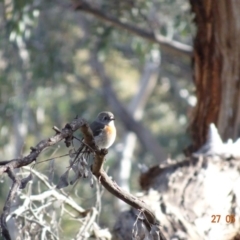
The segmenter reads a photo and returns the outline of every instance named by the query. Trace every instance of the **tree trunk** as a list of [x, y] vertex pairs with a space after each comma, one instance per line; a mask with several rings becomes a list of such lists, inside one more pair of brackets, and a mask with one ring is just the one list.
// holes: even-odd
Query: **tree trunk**
[[200, 147], [206, 140], [209, 123], [215, 123], [223, 140], [230, 138], [235, 139], [239, 136], [240, 116], [240, 78], [240, 46], [239, 42], [240, 36], [240, 2], [233, 0], [190, 0], [191, 6], [195, 16], [195, 22], [197, 27], [197, 31], [194, 43], [194, 51], [193, 55], [194, 61], [194, 78], [196, 86], [197, 105], [193, 113], [189, 129], [193, 142], [190, 151], [194, 151]]

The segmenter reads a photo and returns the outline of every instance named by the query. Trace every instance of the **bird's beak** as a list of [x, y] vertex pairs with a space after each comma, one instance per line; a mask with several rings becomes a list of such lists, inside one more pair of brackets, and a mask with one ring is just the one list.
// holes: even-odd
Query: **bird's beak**
[[113, 118], [109, 119], [111, 120], [115, 120], [114, 116]]

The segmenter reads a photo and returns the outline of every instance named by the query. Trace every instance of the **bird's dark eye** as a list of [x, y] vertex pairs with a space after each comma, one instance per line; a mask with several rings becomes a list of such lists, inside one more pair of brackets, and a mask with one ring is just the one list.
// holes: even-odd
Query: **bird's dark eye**
[[108, 117], [106, 116], [105, 115], [104, 120], [108, 120]]

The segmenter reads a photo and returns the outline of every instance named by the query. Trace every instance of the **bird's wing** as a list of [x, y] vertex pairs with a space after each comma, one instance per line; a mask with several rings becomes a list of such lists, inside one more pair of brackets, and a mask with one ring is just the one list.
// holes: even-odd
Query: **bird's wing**
[[100, 135], [105, 127], [105, 125], [99, 122], [95, 122], [97, 121], [93, 122], [90, 124], [91, 131], [92, 129], [93, 135], [94, 137]]

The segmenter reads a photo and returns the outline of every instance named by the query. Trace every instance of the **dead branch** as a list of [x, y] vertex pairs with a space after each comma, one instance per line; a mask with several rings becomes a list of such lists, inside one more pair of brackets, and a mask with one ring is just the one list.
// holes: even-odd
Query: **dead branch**
[[[13, 170], [30, 164], [37, 159], [37, 158], [42, 151], [44, 149], [55, 144], [64, 139], [67, 147], [69, 146], [73, 136], [73, 132], [80, 128], [82, 132], [84, 137], [84, 141], [86, 145], [94, 155], [94, 161], [92, 167], [92, 172], [107, 190], [115, 196], [127, 203], [136, 209], [143, 214], [143, 220], [149, 232], [153, 229], [154, 225], [159, 230], [159, 223], [152, 211], [148, 207], [143, 201], [122, 190], [118, 185], [109, 178], [103, 169], [103, 165], [105, 157], [107, 153], [106, 149], [99, 150], [95, 143], [93, 135], [91, 130], [86, 122], [82, 118], [77, 118], [71, 123], [66, 125], [61, 131], [57, 129], [56, 134], [48, 139], [40, 141], [36, 146], [31, 148], [31, 153], [25, 157], [8, 161], [4, 161], [4, 165], [0, 167], [0, 173], [7, 172], [8, 176], [12, 179], [13, 183], [11, 188], [7, 199], [4, 206], [3, 212], [1, 216], [1, 221], [2, 233], [6, 240], [11, 240], [9, 232], [7, 228], [6, 219], [10, 212], [11, 203], [15, 197], [20, 186], [22, 181], [18, 179], [15, 175]], [[51, 190], [52, 188], [47, 182], [42, 179], [43, 182], [48, 185]], [[56, 190], [52, 190], [50, 194], [56, 194]], [[165, 239], [162, 234], [160, 240]], [[22, 180], [28, 179], [32, 179], [28, 177]]]
[[[116, 197], [120, 199], [139, 211], [139, 212], [143, 214], [144, 218], [143, 220], [149, 232], [150, 231], [154, 226], [159, 230], [160, 223], [159, 222], [156, 218], [154, 214], [149, 208], [144, 201], [141, 200], [120, 188], [106, 173], [103, 169], [103, 165], [107, 151], [106, 149], [98, 150], [95, 145], [94, 141], [93, 136], [89, 134], [89, 128], [84, 128], [83, 134], [87, 133], [88, 137], [88, 138], [85, 139], [87, 145], [91, 147], [92, 149], [96, 149], [95, 154], [94, 161], [92, 167], [92, 172], [106, 189], [112, 194]], [[164, 240], [165, 239], [160, 230], [160, 240]]]
[[54, 129], [57, 133], [55, 135], [45, 140], [40, 141], [35, 147], [31, 147], [31, 151], [30, 154], [22, 158], [19, 158], [13, 159], [9, 161], [4, 161], [0, 162], [0, 175], [4, 173], [4, 172], [8, 172], [9, 169], [13, 169], [28, 165], [37, 160], [37, 158], [42, 151], [46, 148], [50, 146], [54, 145], [64, 139], [65, 139], [66, 146], [69, 147], [71, 143], [73, 134], [74, 132], [84, 125], [87, 125], [85, 120], [81, 118], [76, 118], [70, 123], [66, 124], [66, 125], [61, 131]]
[[[0, 163], [0, 164], [4, 164], [0, 168], [0, 175], [6, 172], [13, 182], [3, 209], [1, 216], [1, 226], [3, 235], [7, 240], [11, 240], [9, 232], [7, 228], [6, 219], [10, 212], [11, 203], [12, 203], [21, 185], [26, 185], [26, 179], [19, 180], [14, 173], [14, 169], [22, 167], [30, 164], [35, 161], [39, 155], [44, 149], [57, 143], [64, 139], [67, 147], [70, 146], [70, 142], [72, 141], [72, 136], [74, 131], [76, 131], [80, 127], [87, 124], [82, 118], [77, 118], [70, 123], [66, 125], [61, 131], [58, 130], [54, 136], [49, 138], [45, 140], [40, 141], [35, 147], [31, 147], [31, 153], [25, 157], [21, 158], [13, 159], [9, 161], [4, 161]], [[27, 177], [28, 181], [32, 178]]]
[[[47, 239], [53, 239], [58, 240], [63, 238], [62, 233], [60, 238], [59, 233], [60, 228], [64, 227], [64, 223], [61, 227], [62, 219], [67, 217], [72, 221], [79, 223], [79, 233], [75, 238], [81, 240], [88, 239], [88, 236], [95, 234], [95, 227], [101, 232], [101, 229], [96, 222], [96, 218], [99, 212], [94, 206], [88, 209], [84, 209], [75, 202], [73, 198], [64, 192], [64, 190], [57, 190], [55, 184], [50, 183], [47, 176], [33, 169], [29, 166], [22, 167], [25, 171], [17, 174], [18, 177], [28, 174], [30, 171], [37, 180], [39, 184], [38, 194], [34, 189], [34, 183], [29, 183], [27, 191], [18, 191], [17, 195], [22, 201], [18, 206], [9, 213], [6, 219], [7, 223], [13, 217], [15, 220], [16, 227], [20, 229], [18, 238], [25, 239], [33, 239], [33, 236], [38, 239], [46, 240]], [[110, 234], [108, 230], [105, 230], [109, 237], [107, 238], [98, 238], [101, 239], [110, 239]], [[50, 216], [51, 221], [48, 220]]]

